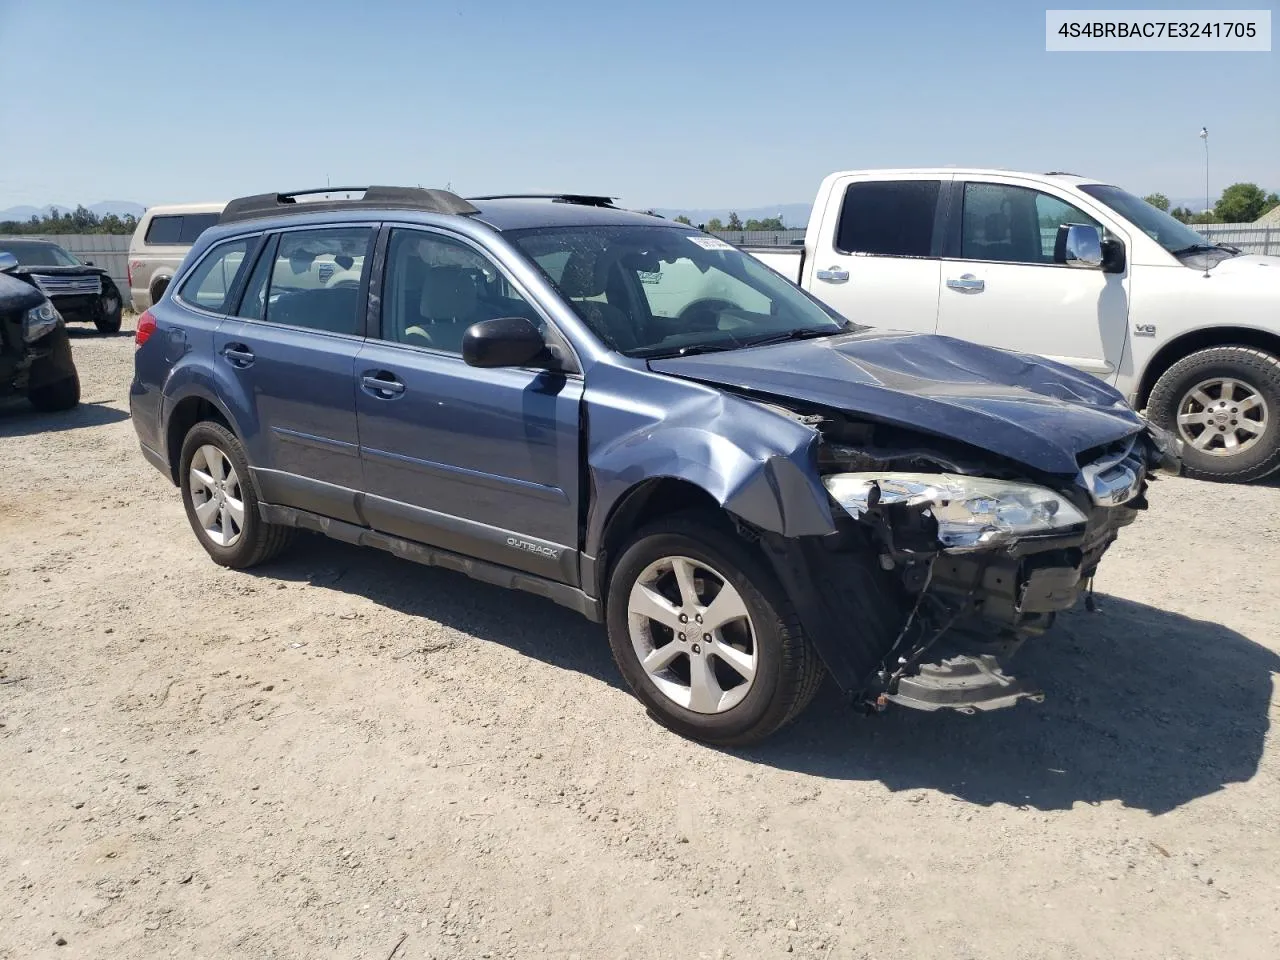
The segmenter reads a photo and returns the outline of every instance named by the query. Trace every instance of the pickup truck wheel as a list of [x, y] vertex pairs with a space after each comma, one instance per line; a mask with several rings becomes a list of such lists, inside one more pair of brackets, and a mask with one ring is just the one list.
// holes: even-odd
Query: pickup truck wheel
[[80, 386], [78, 375], [74, 373], [70, 376], [29, 390], [28, 399], [36, 410], [43, 412], [55, 412], [68, 410], [77, 406], [80, 400]]
[[186, 435], [181, 452], [180, 471], [182, 497], [189, 520], [198, 540], [214, 561], [224, 566], [241, 569], [254, 566], [275, 557], [292, 541], [295, 531], [291, 528], [266, 523], [259, 515], [259, 501], [243, 448], [237, 438], [221, 424], [205, 421], [195, 425]]
[[1201, 350], [1175, 363], [1162, 375], [1153, 388], [1147, 406], [1153, 421], [1176, 433], [1184, 443], [1184, 473], [1193, 478], [1232, 482], [1247, 482], [1265, 477], [1280, 467], [1280, 360], [1265, 351], [1243, 346], [1227, 346]]
[[641, 531], [622, 552], [611, 576], [608, 593], [608, 633], [614, 658], [631, 688], [657, 721], [683, 736], [722, 746], [741, 746], [760, 741], [799, 715], [815, 695], [825, 669], [803, 633], [791, 604], [764, 559], [740, 538], [699, 516], [683, 515], [665, 519]]

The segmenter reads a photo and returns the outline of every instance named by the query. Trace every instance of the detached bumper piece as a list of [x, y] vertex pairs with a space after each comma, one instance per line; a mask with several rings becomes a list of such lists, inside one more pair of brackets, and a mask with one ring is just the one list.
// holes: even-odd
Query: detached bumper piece
[[884, 695], [884, 700], [908, 707], [928, 711], [947, 709], [967, 714], [1009, 707], [1024, 699], [1043, 703], [1044, 693], [1029, 683], [1004, 673], [999, 658], [990, 654], [957, 654], [943, 659], [919, 665], [917, 674], [901, 677], [897, 682], [896, 692]]

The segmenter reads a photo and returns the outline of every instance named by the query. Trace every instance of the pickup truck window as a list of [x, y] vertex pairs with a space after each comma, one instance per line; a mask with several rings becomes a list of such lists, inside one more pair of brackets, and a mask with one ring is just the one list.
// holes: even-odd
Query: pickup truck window
[[836, 248], [839, 252], [901, 257], [930, 257], [935, 217], [941, 183], [937, 180], [899, 180], [895, 181], [865, 181], [852, 183], [845, 191], [836, 238]]
[[506, 234], [543, 272], [591, 331], [610, 347], [629, 356], [653, 357], [746, 347], [761, 341], [834, 334], [847, 328], [843, 320], [776, 273], [722, 240], [678, 227], [608, 225], [517, 230]]
[[219, 213], [206, 213], [205, 214], [161, 215], [153, 218], [145, 235], [144, 242], [153, 245], [193, 244], [202, 232], [219, 221]]
[[487, 319], [521, 316], [542, 324], [536, 313], [490, 260], [467, 245], [438, 234], [406, 229], [395, 229], [389, 241], [381, 339], [460, 354], [464, 331], [472, 324]]
[[1070, 204], [1054, 196], [1028, 188], [994, 183], [966, 183], [964, 187], [961, 238], [961, 259], [1034, 264], [1052, 264], [1058, 227], [1063, 224], [1084, 224], [1103, 229], [1097, 221]]

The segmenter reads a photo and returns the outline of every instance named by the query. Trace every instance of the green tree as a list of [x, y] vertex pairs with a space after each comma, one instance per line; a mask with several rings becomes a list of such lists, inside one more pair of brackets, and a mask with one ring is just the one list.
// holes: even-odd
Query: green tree
[[1144, 197], [1144, 201], [1160, 210], [1167, 212], [1169, 211], [1169, 200], [1164, 194], [1156, 192]]
[[717, 217], [713, 217], [706, 223], [706, 230], [709, 232], [721, 232], [725, 229], [721, 220]]
[[736, 212], [730, 212], [729, 219], [727, 225], [727, 229], [731, 231], [740, 231], [744, 229], [743, 223]]
[[1189, 209], [1180, 206], [1174, 208], [1169, 212], [1173, 217], [1184, 223], [1188, 223], [1193, 215]]
[[1237, 223], [1248, 223], [1257, 219], [1265, 209], [1268, 197], [1255, 183], [1236, 183], [1226, 188], [1215, 205], [1214, 212], [1218, 219], [1224, 222]]
[[692, 225], [692, 221], [685, 215], [681, 214], [674, 218], [674, 222], [679, 223], [686, 225]]
[[1194, 224], [1209, 224], [1221, 222], [1220, 218], [1216, 215], [1214, 211], [1203, 211], [1203, 212], [1192, 215], [1188, 222]]
[[1280, 205], [1280, 194], [1274, 191], [1267, 196], [1264, 208], [1260, 216], [1264, 215], [1276, 207]]

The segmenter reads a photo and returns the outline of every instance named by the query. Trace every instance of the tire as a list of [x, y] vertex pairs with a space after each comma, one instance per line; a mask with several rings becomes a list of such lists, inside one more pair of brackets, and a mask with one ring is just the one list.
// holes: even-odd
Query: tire
[[71, 376], [39, 387], [31, 388], [27, 397], [36, 410], [43, 412], [56, 412], [70, 410], [77, 406], [80, 400], [80, 384], [76, 373]]
[[[813, 699], [825, 674], [822, 662], [802, 632], [797, 615], [764, 557], [735, 533], [699, 514], [685, 513], [666, 518], [640, 531], [620, 553], [608, 584], [607, 627], [614, 659], [633, 692], [658, 722], [684, 737], [719, 746], [744, 746], [761, 741], [797, 717]], [[741, 604], [720, 609], [742, 609], [746, 614], [717, 628], [710, 621], [722, 596]], [[684, 564], [697, 601], [684, 604], [675, 563]], [[642, 600], [651, 592], [667, 599], [667, 607], [652, 607]], [[665, 622], [648, 618], [640, 609], [660, 610]], [[701, 692], [695, 694], [694, 669], [713, 682], [696, 684]], [[684, 634], [678, 632], [680, 610], [688, 619]], [[642, 657], [667, 664], [647, 670]], [[749, 660], [752, 665], [749, 681], [742, 670]], [[709, 614], [706, 624], [693, 618]], [[740, 666], [731, 668], [730, 657]]]
[[114, 285], [110, 285], [109, 290], [105, 291], [99, 302], [97, 314], [94, 320], [94, 324], [99, 332], [105, 334], [113, 334], [118, 333], [121, 327], [123, 307], [121, 297]]
[[[1150, 418], [1184, 440], [1183, 463], [1184, 473], [1191, 478], [1227, 482], [1246, 482], [1263, 478], [1280, 468], [1280, 360], [1265, 351], [1243, 346], [1221, 346], [1198, 351], [1177, 362], [1158, 379], [1151, 392], [1147, 406]], [[1237, 453], [1227, 453], [1230, 440], [1236, 443]]]
[[[238, 569], [250, 568], [276, 557], [292, 542], [295, 529], [264, 522], [259, 513], [259, 500], [243, 447], [233, 433], [219, 423], [204, 420], [191, 428], [184, 439], [180, 459], [181, 492], [186, 513], [198, 540], [217, 564]], [[195, 480], [193, 463], [199, 473], [214, 480], [214, 484]], [[214, 457], [214, 451], [223, 458], [221, 462], [210, 462]], [[212, 502], [214, 510], [202, 510]]]
[[161, 278], [152, 283], [150, 290], [152, 306], [155, 306], [162, 298], [170, 282], [168, 278]]

